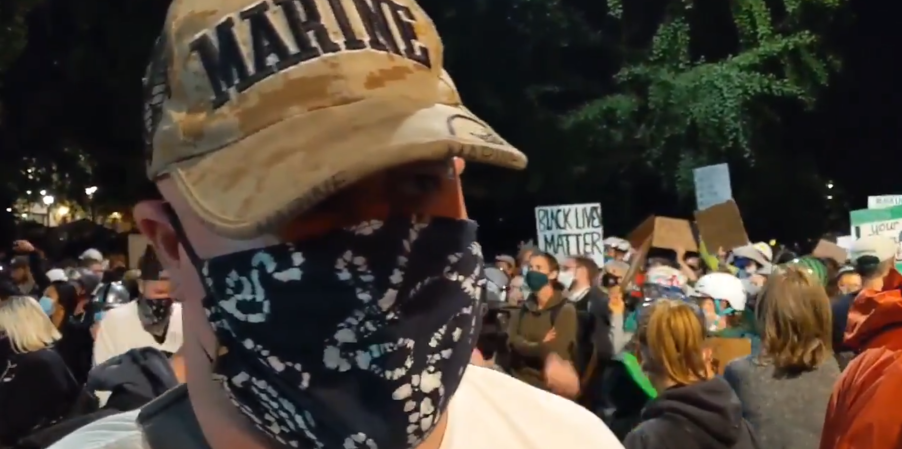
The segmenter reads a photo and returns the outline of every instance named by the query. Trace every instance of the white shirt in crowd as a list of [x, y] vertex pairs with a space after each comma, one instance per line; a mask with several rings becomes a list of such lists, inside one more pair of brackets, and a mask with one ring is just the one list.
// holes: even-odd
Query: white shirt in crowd
[[132, 349], [147, 347], [152, 347], [164, 352], [175, 353], [181, 348], [183, 342], [181, 305], [177, 303], [173, 304], [171, 317], [165, 341], [161, 344], [148, 332], [144, 330], [138, 313], [136, 300], [106, 312], [100, 323], [93, 350], [95, 366], [113, 357], [123, 354]]
[[[465, 373], [459, 388], [449, 405], [448, 424], [440, 449], [623, 449], [622, 445], [600, 419], [574, 402], [533, 387], [502, 373], [487, 368], [470, 366]], [[88, 425], [67, 436], [48, 449], [145, 449], [141, 433], [135, 421], [139, 410], [108, 417]]]

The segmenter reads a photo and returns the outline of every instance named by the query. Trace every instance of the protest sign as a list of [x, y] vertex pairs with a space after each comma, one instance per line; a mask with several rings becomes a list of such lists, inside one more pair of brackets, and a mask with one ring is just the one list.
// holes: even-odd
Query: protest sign
[[629, 234], [628, 240], [634, 248], [639, 248], [647, 239], [651, 239], [650, 247], [668, 249], [676, 251], [682, 250], [694, 252], [698, 250], [696, 242], [693, 236], [692, 228], [688, 220], [666, 217], [650, 216]]
[[697, 210], [704, 210], [710, 207], [732, 199], [731, 183], [728, 164], [723, 163], [721, 164], [700, 167], [693, 170], [694, 179], [697, 204]]
[[734, 201], [729, 200], [704, 210], [697, 211], [695, 215], [700, 237], [705, 243], [706, 247], [712, 254], [716, 254], [719, 248], [728, 251], [737, 247], [747, 245], [749, 241], [739, 210]]
[[812, 251], [812, 255], [819, 258], [827, 258], [832, 259], [840, 265], [845, 264], [848, 260], [848, 251], [835, 243], [821, 239], [818, 243], [814, 250]]
[[902, 205], [902, 195], [881, 195], [877, 196], [868, 196], [868, 209], [879, 209], [893, 207]]
[[604, 262], [602, 211], [600, 203], [550, 206], [543, 206], [535, 208], [538, 242], [539, 249], [554, 255], [560, 259], [564, 257], [581, 255], [590, 257], [601, 267]]
[[625, 292], [635, 290], [639, 288], [634, 281], [635, 277], [641, 270], [645, 263], [648, 252], [651, 248], [652, 240], [649, 235], [642, 244], [637, 247], [637, 252], [630, 258], [630, 266], [628, 270], [621, 279], [620, 284], [622, 288]]
[[837, 237], [837, 241], [836, 244], [848, 252], [850, 250], [853, 243], [855, 239], [853, 235], [849, 235], [845, 236], [841, 236]]
[[[858, 239], [869, 236], [878, 235], [889, 237], [898, 243], [902, 240], [902, 206], [889, 207], [891, 208], [855, 210], [850, 213], [852, 228], [852, 234], [855, 239]], [[900, 245], [895, 258], [896, 267], [902, 271], [902, 245]]]

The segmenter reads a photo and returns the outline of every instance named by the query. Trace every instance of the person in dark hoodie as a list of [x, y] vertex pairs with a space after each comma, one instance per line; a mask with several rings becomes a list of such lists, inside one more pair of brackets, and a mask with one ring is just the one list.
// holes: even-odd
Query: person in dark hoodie
[[546, 253], [536, 252], [529, 260], [529, 269], [525, 276], [525, 281], [531, 293], [519, 311], [513, 312], [510, 319], [508, 333], [511, 352], [511, 373], [514, 377], [538, 388], [550, 390], [549, 381], [542, 376], [546, 361], [553, 353], [565, 361], [573, 361], [577, 335], [577, 314], [575, 306], [564, 298], [561, 286], [557, 280], [560, 269], [555, 257]]
[[598, 278], [599, 269], [596, 263], [590, 258], [582, 256], [568, 258], [564, 263], [558, 279], [566, 289], [566, 295], [576, 308], [578, 316], [578, 326], [577, 345], [579, 349], [576, 362], [579, 372], [583, 375], [592, 373], [599, 362], [604, 365], [613, 355], [613, 347], [610, 334], [611, 318], [607, 299], [601, 289], [594, 285], [593, 280]]
[[704, 347], [706, 331], [698, 308], [684, 301], [660, 300], [650, 306], [648, 321], [637, 330], [641, 364], [658, 393], [657, 397], [647, 404], [643, 411], [641, 424], [626, 436], [624, 447], [629, 449], [758, 449], [751, 426], [742, 418], [741, 403], [730, 386], [724, 379], [714, 376], [710, 362], [710, 354]]

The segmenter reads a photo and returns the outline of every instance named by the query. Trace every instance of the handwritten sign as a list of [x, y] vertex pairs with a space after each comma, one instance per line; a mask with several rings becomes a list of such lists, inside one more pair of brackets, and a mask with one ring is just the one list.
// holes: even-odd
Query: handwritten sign
[[877, 235], [889, 237], [899, 244], [895, 259], [895, 264], [898, 270], [902, 271], [902, 229], [902, 206], [887, 207], [889, 208], [857, 210], [850, 213], [853, 234], [851, 235], [856, 239]]
[[710, 207], [732, 199], [732, 194], [730, 177], [728, 164], [723, 163], [721, 164], [700, 167], [693, 170], [697, 204], [697, 210], [704, 210]]
[[880, 209], [898, 206], [902, 205], [902, 195], [881, 195], [877, 196], [868, 196], [868, 209]]
[[581, 255], [590, 257], [602, 267], [604, 260], [602, 210], [600, 203], [536, 207], [535, 211], [539, 249], [554, 255], [558, 258]]

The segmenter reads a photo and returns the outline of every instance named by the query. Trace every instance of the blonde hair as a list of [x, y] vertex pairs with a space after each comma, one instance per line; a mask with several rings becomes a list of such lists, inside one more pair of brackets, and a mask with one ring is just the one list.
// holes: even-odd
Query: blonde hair
[[823, 286], [805, 270], [797, 267], [787, 267], [786, 269], [769, 277], [764, 290], [758, 300], [756, 314], [762, 341], [762, 354], [758, 357], [772, 363], [780, 370], [793, 372], [813, 370], [832, 354], [832, 314], [830, 301]]
[[0, 331], [7, 335], [11, 343], [14, 353], [26, 353], [41, 350], [61, 339], [61, 335], [36, 300], [27, 296], [14, 296], [0, 304]]
[[637, 331], [639, 345], [645, 349], [653, 364], [662, 370], [661, 374], [680, 385], [687, 385], [710, 378], [710, 371], [704, 355], [705, 330], [693, 306], [683, 301], [662, 299], [651, 305], [648, 319], [641, 322]]

